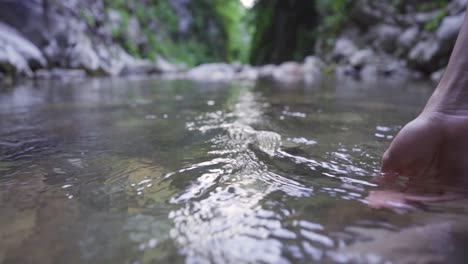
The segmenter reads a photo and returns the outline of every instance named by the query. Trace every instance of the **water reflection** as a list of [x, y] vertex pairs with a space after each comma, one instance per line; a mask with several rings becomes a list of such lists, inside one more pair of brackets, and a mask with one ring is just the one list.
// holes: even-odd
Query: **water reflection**
[[339, 262], [378, 263], [407, 256], [436, 260], [441, 257], [455, 261], [462, 259], [459, 255], [446, 258], [449, 253], [425, 242], [430, 238], [419, 234], [424, 231], [456, 249], [462, 249], [467, 211], [464, 205], [450, 203], [422, 206], [418, 211], [399, 214], [387, 210], [376, 211], [365, 205], [365, 198], [374, 186], [373, 177], [378, 171], [380, 155], [402, 124], [415, 115], [431, 91], [415, 84], [411, 89], [401, 86], [326, 82], [316, 87], [275, 86], [270, 84], [234, 83], [195, 83], [182, 80], [91, 80], [77, 83], [48, 83], [28, 84], [0, 92], [0, 244], [0, 262], [11, 263], [43, 262], [112, 263], [160, 263], [177, 262], [200, 263], [286, 263]]

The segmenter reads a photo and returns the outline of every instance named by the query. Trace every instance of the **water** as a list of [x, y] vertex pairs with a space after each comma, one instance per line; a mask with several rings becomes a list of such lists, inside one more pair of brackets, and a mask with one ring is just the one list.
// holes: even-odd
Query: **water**
[[248, 83], [195, 83], [184, 80], [118, 80], [103, 79], [68, 83], [58, 82], [27, 83], [0, 90], [0, 262], [7, 263], [328, 263], [387, 263], [391, 261], [399, 263], [463, 263], [468, 237], [468, 207], [466, 201], [413, 205], [414, 210], [374, 210], [367, 205], [366, 196], [377, 186], [373, 178], [378, 173], [380, 156], [401, 126], [416, 116], [432, 92], [430, 84], [378, 82], [366, 84], [328, 80], [314, 87]]

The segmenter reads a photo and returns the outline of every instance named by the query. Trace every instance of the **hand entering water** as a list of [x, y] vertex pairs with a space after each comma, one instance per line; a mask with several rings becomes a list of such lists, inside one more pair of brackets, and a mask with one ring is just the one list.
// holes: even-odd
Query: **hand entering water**
[[[405, 189], [397, 195], [390, 195], [389, 191], [379, 193], [374, 191], [368, 198], [370, 204], [381, 204], [386, 198], [402, 201], [437, 201], [437, 196], [442, 200], [446, 200], [445, 196], [450, 192], [464, 193], [468, 188], [468, 55], [468, 19], [465, 18], [444, 76], [422, 112], [418, 117], [406, 125], [397, 135], [383, 156], [381, 172], [384, 181], [389, 182], [395, 181], [399, 176], [407, 177], [409, 181]], [[430, 193], [431, 197], [426, 196]]]
[[423, 181], [436, 183], [445, 187], [461, 188], [468, 185], [468, 115], [447, 114], [438, 112], [431, 112], [429, 113], [424, 113], [404, 127], [395, 138], [386, 152], [383, 157], [381, 171], [386, 178], [389, 179], [399, 175], [407, 177], [412, 181]]

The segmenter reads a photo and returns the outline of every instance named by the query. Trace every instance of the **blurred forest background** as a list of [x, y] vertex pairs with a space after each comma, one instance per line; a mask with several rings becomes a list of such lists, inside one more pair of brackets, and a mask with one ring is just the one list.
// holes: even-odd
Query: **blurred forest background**
[[463, 19], [466, 0], [436, 0], [432, 1], [408, 0], [255, 0], [248, 8], [238, 0], [2, 0], [0, 6], [0, 76], [16, 75], [35, 76], [39, 69], [81, 69], [90, 74], [118, 75], [126, 71], [132, 71], [148, 73], [174, 71], [204, 63], [217, 62], [238, 63], [255, 65], [278, 64], [288, 61], [301, 61], [308, 56], [314, 55], [333, 67], [340, 64], [347, 72], [360, 71], [368, 64], [374, 64], [372, 73], [391, 74], [396, 71], [416, 72], [428, 76], [442, 72]]

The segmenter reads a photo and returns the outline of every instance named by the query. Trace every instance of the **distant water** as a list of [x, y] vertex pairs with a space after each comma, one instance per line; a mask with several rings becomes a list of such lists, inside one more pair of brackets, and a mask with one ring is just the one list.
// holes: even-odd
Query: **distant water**
[[432, 92], [431, 84], [382, 82], [370, 83], [326, 81], [313, 87], [288, 84], [256, 84], [248, 82], [206, 83], [176, 80], [140, 79], [132, 80], [98, 79], [75, 82], [46, 82], [26, 83], [0, 90], [0, 263], [353, 263], [465, 263], [468, 238], [468, 202], [461, 201], [432, 204], [413, 204], [413, 210], [374, 210], [366, 204], [367, 193], [377, 187], [372, 178], [379, 172], [380, 156], [401, 126], [416, 116]]

